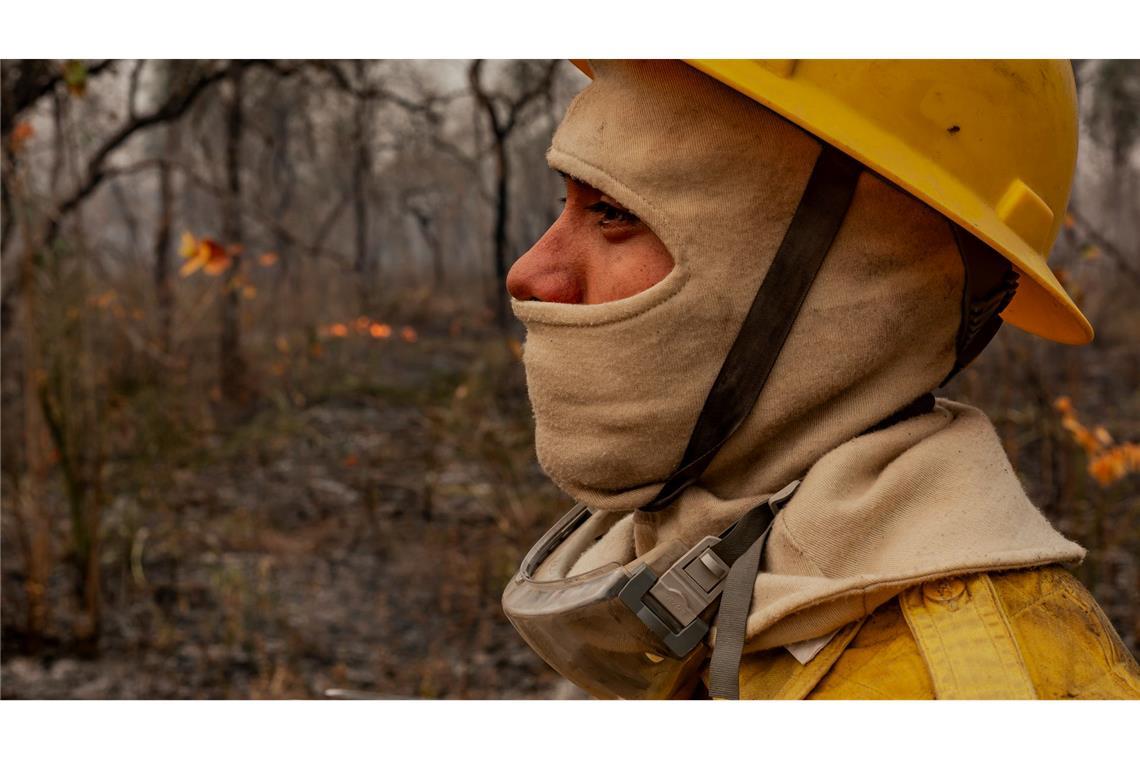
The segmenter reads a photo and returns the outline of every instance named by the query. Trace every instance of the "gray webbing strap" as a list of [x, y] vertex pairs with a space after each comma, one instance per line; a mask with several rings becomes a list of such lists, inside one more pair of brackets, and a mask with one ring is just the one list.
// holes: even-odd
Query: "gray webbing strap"
[[756, 524], [756, 517], [764, 517], [764, 530], [732, 564], [723, 584], [716, 620], [717, 633], [709, 668], [709, 697], [723, 699], [739, 699], [739, 670], [747, 623], [760, 562], [775, 516], [791, 499], [798, 489], [801, 481], [795, 480], [773, 495], [763, 504], [755, 508], [739, 522]]
[[746, 624], [761, 556], [770, 530], [770, 526], [732, 566], [726, 578], [720, 601], [716, 622], [717, 632], [709, 670], [709, 696], [715, 699], [739, 699], [739, 670], [746, 629]]

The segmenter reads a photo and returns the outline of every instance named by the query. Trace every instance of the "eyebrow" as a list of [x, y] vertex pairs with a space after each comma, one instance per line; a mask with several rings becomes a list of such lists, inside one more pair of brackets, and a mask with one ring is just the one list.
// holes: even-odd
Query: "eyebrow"
[[552, 169], [562, 180], [571, 182], [599, 193], [603, 192], [591, 184], [568, 173], [559, 169]]

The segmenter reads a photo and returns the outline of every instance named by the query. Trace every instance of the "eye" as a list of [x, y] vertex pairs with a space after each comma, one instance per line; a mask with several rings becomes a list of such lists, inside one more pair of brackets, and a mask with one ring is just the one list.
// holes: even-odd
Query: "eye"
[[600, 218], [598, 223], [603, 226], [621, 224], [635, 224], [640, 221], [637, 216], [625, 209], [617, 207], [605, 201], [598, 201], [587, 207], [587, 210], [599, 214]]

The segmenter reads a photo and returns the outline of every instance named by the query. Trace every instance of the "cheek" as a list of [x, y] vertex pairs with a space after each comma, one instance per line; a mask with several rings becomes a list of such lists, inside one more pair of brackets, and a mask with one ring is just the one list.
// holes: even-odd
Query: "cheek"
[[648, 289], [665, 278], [674, 266], [673, 259], [659, 239], [651, 234], [645, 234], [636, 239], [612, 248], [595, 259], [596, 265], [590, 268], [590, 274], [587, 286], [587, 303], [601, 303], [627, 298]]

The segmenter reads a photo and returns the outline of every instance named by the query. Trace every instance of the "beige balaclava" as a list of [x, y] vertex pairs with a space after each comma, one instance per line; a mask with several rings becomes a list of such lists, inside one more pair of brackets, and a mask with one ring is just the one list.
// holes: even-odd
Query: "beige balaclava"
[[[944, 401], [932, 412], [871, 435], [859, 434], [941, 382], [953, 366], [964, 272], [949, 226], [941, 216], [867, 172], [859, 180], [853, 202], [755, 408], [696, 483], [661, 513], [636, 512], [582, 557], [574, 573], [609, 560], [627, 561], [668, 537], [694, 542], [729, 525], [763, 497], [802, 477], [801, 490], [776, 522], [748, 624], [754, 642], [769, 646], [819, 635], [861, 615], [915, 579], [972, 566], [1013, 566], [1079, 558], [1081, 550], [1054, 532], [1024, 496], [984, 415]], [[528, 327], [524, 359], [535, 419], [537, 456], [549, 476], [574, 499], [600, 510], [634, 510], [650, 502], [680, 460], [703, 403], [793, 216], [821, 146], [814, 138], [754, 102], [677, 61], [593, 63], [595, 79], [572, 103], [547, 155], [550, 165], [607, 193], [646, 222], [675, 258], [674, 270], [658, 284], [632, 297], [595, 306], [513, 301], [514, 312]], [[947, 486], [979, 502], [973, 510], [1004, 500], [996, 542], [986, 520], [974, 516], [946, 535], [945, 517], [962, 506]], [[1005, 479], [974, 473], [973, 463], [1001, 462]], [[807, 520], [807, 546], [789, 532], [795, 516]], [[964, 445], [976, 449], [950, 466], [943, 460]]]

